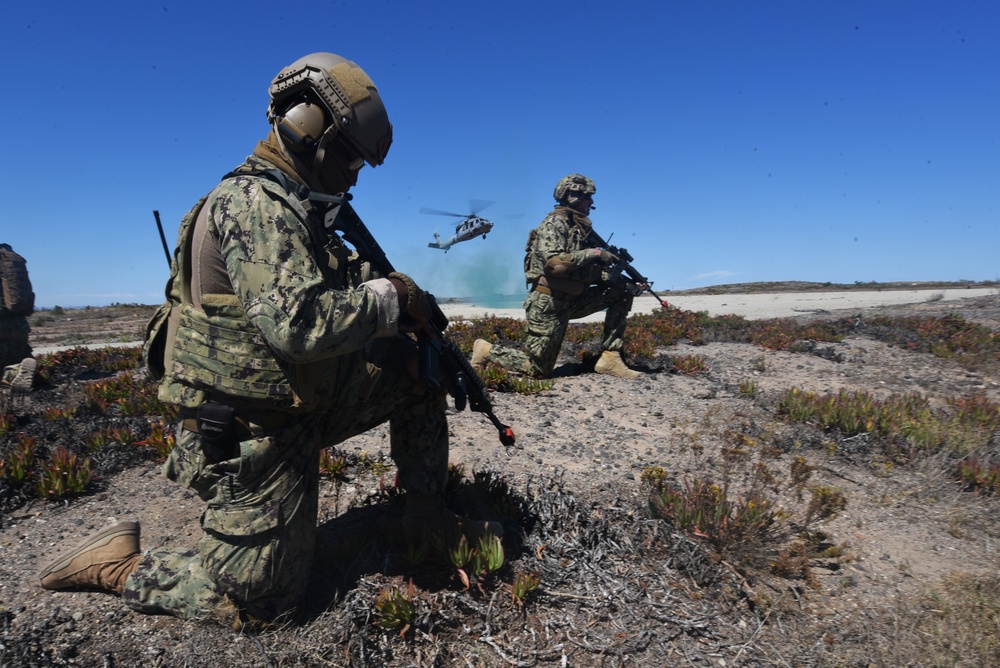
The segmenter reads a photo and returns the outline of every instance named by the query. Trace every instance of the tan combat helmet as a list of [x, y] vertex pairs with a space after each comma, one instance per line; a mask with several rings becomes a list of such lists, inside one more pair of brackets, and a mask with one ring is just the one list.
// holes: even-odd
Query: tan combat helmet
[[305, 159], [312, 158], [312, 170], [318, 175], [331, 168], [327, 151], [335, 152], [339, 149], [333, 141], [343, 142], [353, 157], [348, 168], [356, 172], [366, 162], [374, 167], [383, 163], [392, 141], [392, 126], [375, 84], [357, 64], [338, 55], [320, 52], [305, 56], [280, 71], [269, 87], [271, 101], [268, 108], [268, 118], [284, 145], [292, 152]]
[[556, 201], [565, 204], [570, 193], [575, 192], [580, 192], [586, 195], [592, 195], [596, 193], [596, 188], [594, 181], [580, 174], [574, 173], [561, 178], [554, 189], [554, 197]]

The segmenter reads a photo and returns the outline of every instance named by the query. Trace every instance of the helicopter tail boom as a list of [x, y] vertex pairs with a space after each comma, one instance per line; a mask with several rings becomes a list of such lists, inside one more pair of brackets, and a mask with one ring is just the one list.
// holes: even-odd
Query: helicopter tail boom
[[428, 243], [428, 247], [437, 249], [441, 249], [447, 251], [452, 244], [448, 242], [442, 242], [441, 238], [436, 231], [433, 235], [436, 241]]

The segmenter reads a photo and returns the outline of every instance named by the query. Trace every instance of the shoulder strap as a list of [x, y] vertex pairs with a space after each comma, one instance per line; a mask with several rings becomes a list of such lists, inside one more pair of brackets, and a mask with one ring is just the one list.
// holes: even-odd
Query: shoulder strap
[[176, 254], [170, 277], [166, 289], [168, 299], [178, 299], [182, 303], [192, 304], [191, 284], [192, 238], [195, 227], [195, 222], [205, 205], [209, 195], [204, 195], [196, 204], [183, 220], [179, 235], [182, 252]]
[[239, 176], [253, 176], [265, 178], [279, 185], [288, 193], [297, 197], [307, 211], [313, 209], [312, 202], [318, 202], [328, 205], [337, 205], [352, 199], [352, 195], [348, 193], [333, 195], [312, 191], [305, 186], [294, 181], [278, 169], [269, 169], [265, 170], [255, 169], [249, 169], [243, 170], [237, 169], [226, 174], [223, 179]]

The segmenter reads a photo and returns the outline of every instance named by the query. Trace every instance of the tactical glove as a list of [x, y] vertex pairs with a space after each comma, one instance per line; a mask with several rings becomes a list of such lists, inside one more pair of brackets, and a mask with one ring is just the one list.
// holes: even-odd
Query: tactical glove
[[600, 260], [605, 266], [609, 266], [613, 264], [619, 260], [619, 257], [615, 254], [607, 250], [601, 249], [594, 249], [599, 251]]
[[399, 331], [404, 332], [418, 332], [424, 329], [428, 324], [432, 315], [430, 303], [425, 294], [412, 280], [409, 276], [396, 272], [391, 272], [388, 277], [396, 289], [400, 299], [400, 306], [401, 314], [399, 322]]

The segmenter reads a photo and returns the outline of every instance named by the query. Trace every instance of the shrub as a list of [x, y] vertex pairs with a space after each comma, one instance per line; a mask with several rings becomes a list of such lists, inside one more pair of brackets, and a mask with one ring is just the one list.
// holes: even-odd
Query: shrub
[[819, 394], [792, 387], [778, 398], [777, 407], [778, 413], [790, 421], [811, 423], [825, 430], [836, 430], [846, 436], [869, 433], [884, 440], [886, 450], [901, 455], [944, 447], [955, 453], [964, 454], [985, 444], [1000, 421], [997, 406], [981, 396], [950, 401], [950, 411], [932, 411], [928, 399], [917, 394], [895, 395], [883, 400], [863, 391], [840, 390], [837, 394]]
[[707, 540], [721, 556], [744, 553], [752, 545], [768, 538], [776, 515], [769, 500], [757, 493], [750, 494], [746, 499], [729, 500], [726, 488], [708, 480], [696, 479], [692, 481], [686, 481], [683, 490], [665, 482], [652, 485], [649, 501], [650, 512], [655, 517], [666, 521], [685, 533]]
[[911, 350], [930, 353], [943, 358], [953, 359], [964, 366], [973, 368], [984, 363], [1000, 360], [1000, 334], [982, 325], [968, 322], [960, 315], [953, 314], [942, 317], [930, 316], [916, 316], [899, 318], [877, 317], [864, 320], [864, 331], [878, 338]]
[[974, 491], [980, 491], [993, 494], [1000, 494], [1000, 464], [989, 464], [982, 462], [977, 458], [970, 458], [959, 461], [956, 466], [954, 474], [956, 478], [962, 482], [967, 489]]
[[831, 518], [840, 513], [847, 505], [846, 497], [840, 490], [827, 486], [814, 486], [811, 491], [811, 498], [806, 511], [805, 523], [806, 527], [814, 520], [820, 521]]

